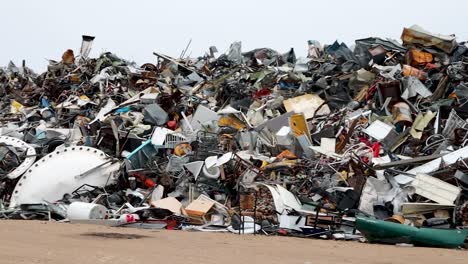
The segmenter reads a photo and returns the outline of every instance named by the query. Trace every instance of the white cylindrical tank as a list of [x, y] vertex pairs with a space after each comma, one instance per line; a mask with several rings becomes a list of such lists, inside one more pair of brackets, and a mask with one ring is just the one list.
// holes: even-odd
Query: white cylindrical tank
[[67, 216], [69, 220], [79, 220], [100, 219], [104, 219], [106, 215], [107, 208], [102, 205], [82, 202], [75, 202], [71, 203], [67, 211]]

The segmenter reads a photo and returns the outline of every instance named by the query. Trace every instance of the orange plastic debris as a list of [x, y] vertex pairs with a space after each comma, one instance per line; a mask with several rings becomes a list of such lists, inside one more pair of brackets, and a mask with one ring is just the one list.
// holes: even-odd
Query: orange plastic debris
[[280, 160], [285, 159], [297, 159], [297, 156], [293, 153], [287, 149], [283, 151], [278, 155], [275, 157]]
[[406, 76], [412, 76], [416, 77], [421, 80], [426, 80], [428, 76], [426, 72], [423, 71], [413, 67], [409, 65], [403, 65], [403, 75]]
[[412, 49], [407, 52], [406, 57], [406, 62], [412, 66], [417, 67], [426, 65], [427, 63], [431, 63], [433, 60], [433, 55], [430, 53], [426, 52], [416, 49]]

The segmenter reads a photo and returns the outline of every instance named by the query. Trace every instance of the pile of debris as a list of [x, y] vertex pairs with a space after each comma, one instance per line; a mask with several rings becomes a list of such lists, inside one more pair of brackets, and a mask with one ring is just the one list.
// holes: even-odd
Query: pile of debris
[[457, 42], [454, 35], [446, 36], [432, 34], [416, 26], [403, 30], [401, 42], [378, 38], [357, 39], [353, 49], [340, 42], [322, 46], [318, 41], [309, 41], [308, 58], [297, 58], [293, 49], [284, 54], [264, 47], [243, 53], [241, 42], [234, 42], [225, 54], [217, 55], [217, 47], [211, 47], [205, 55], [197, 58], [174, 58], [154, 52], [157, 62], [138, 65], [107, 52], [96, 58], [89, 57], [94, 37], [84, 36], [79, 55], [68, 49], [60, 61], [50, 61], [47, 71], [38, 75], [24, 65], [20, 68], [11, 63], [0, 71], [1, 114], [0, 119], [0, 181], [1, 217], [11, 219], [37, 219], [136, 227], [271, 234], [341, 239], [360, 239], [362, 234], [369, 242], [404, 243], [426, 246], [458, 247], [463, 245], [468, 232], [468, 199], [468, 44]]

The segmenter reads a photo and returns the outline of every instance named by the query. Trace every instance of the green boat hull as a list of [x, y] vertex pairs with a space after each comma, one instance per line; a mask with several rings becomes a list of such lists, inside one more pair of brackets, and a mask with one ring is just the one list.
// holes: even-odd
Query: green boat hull
[[365, 217], [356, 217], [356, 229], [362, 233], [370, 243], [383, 243], [388, 244], [405, 243], [412, 244], [416, 246], [436, 247], [453, 248], [463, 246], [465, 240], [468, 235], [468, 230], [446, 229], [422, 228], [418, 228], [401, 224], [383, 221]]

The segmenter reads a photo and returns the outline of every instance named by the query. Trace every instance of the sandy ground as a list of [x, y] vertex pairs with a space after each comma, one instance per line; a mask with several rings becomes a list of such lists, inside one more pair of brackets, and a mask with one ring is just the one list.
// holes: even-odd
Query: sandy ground
[[[330, 263], [342, 263], [351, 264], [355, 263], [392, 264], [400, 263], [409, 264], [447, 264], [468, 263], [468, 251], [458, 250], [426, 248], [408, 248], [384, 245], [375, 245], [352, 242], [329, 241], [283, 237], [273, 237], [259, 236], [176, 231], [157, 231], [84, 225], [30, 221], [0, 221], [0, 264], [27, 263], [67, 264], [71, 263], [88, 264], [110, 263], [114, 264], [177, 263], [214, 263], [218, 264], [245, 263], [299, 263], [303, 264]], [[90, 236], [89, 233], [113, 233], [146, 236], [138, 239], [119, 238], [107, 238]]]

